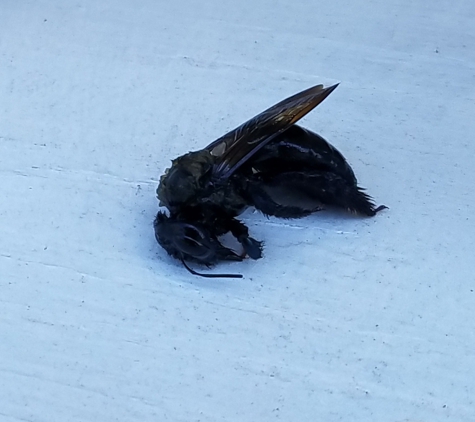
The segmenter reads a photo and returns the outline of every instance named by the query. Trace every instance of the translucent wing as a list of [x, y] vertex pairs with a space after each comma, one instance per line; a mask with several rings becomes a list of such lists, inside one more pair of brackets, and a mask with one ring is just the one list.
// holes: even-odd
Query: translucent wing
[[238, 168], [258, 151], [274, 138], [294, 124], [324, 100], [339, 84], [334, 85], [326, 88], [321, 85], [314, 86], [290, 97], [280, 102], [247, 121], [240, 126], [208, 145], [205, 149], [217, 158], [212, 177], [215, 181], [229, 178]]

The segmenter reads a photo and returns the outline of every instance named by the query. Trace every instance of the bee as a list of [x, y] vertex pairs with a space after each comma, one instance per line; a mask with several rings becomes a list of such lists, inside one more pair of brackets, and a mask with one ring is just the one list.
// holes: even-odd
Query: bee
[[[295, 124], [303, 117], [328, 97], [337, 88], [336, 84], [328, 87], [317, 85], [296, 94], [274, 105], [213, 142], [201, 150], [187, 153], [173, 160], [170, 168], [161, 176], [157, 191], [160, 206], [167, 207], [168, 214], [160, 210], [154, 221], [155, 238], [171, 257], [179, 259], [191, 274], [207, 277], [243, 277], [239, 274], [215, 274], [199, 273], [189, 267], [188, 262], [203, 264], [209, 267], [221, 261], [241, 261], [247, 257], [256, 260], [262, 257], [263, 243], [250, 236], [248, 227], [237, 218], [247, 207], [254, 207], [265, 215], [286, 218], [300, 218], [321, 210], [326, 205], [339, 207], [360, 215], [372, 217], [387, 206], [376, 206], [371, 197], [358, 185], [354, 172], [342, 154], [321, 136]], [[243, 248], [241, 254], [223, 245], [219, 238], [229, 232]]]

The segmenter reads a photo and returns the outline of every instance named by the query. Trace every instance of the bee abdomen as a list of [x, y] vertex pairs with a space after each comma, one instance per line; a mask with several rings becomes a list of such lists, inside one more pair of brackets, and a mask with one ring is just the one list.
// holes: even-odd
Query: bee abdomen
[[374, 216], [381, 208], [376, 208], [371, 197], [364, 192], [356, 183], [349, 183], [348, 180], [336, 174], [328, 172], [300, 172], [294, 171], [280, 174], [271, 178], [257, 178], [250, 180], [247, 186], [247, 191], [250, 201], [254, 206], [265, 214], [285, 218], [299, 218], [320, 210], [326, 205], [341, 207], [355, 213], [368, 216]]

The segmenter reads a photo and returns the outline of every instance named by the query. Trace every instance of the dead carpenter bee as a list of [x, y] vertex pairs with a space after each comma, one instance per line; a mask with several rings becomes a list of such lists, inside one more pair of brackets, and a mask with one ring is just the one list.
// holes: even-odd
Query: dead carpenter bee
[[[191, 273], [207, 277], [243, 277], [238, 274], [200, 274], [190, 268], [185, 261], [193, 261], [210, 266], [222, 260], [242, 261], [247, 255], [254, 260], [262, 257], [262, 243], [249, 236], [248, 228], [235, 218], [249, 206], [253, 206], [265, 214], [285, 218], [300, 218], [322, 209], [325, 204], [341, 207], [364, 216], [373, 216], [386, 206], [377, 207], [358, 185], [353, 171], [341, 153], [320, 136], [295, 124], [300, 119], [318, 105], [336, 88], [339, 84], [325, 88], [320, 84], [290, 97], [269, 108], [199, 151], [188, 153], [172, 161], [172, 165], [161, 178], [157, 193], [160, 204], [169, 210], [169, 216], [159, 211], [154, 222], [155, 234], [158, 243], [172, 256], [180, 260]], [[243, 253], [239, 254], [221, 244], [218, 237], [230, 232], [243, 247]]]

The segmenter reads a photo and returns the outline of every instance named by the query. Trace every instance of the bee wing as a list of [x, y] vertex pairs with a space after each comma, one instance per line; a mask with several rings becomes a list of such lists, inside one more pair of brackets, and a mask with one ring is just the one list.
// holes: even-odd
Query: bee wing
[[325, 88], [321, 85], [317, 85], [294, 95], [280, 102], [259, 114], [223, 136], [206, 147], [210, 154], [217, 157], [212, 176], [213, 180], [221, 180], [229, 177], [244, 163], [258, 151], [273, 139], [294, 124], [324, 100], [339, 84]]

